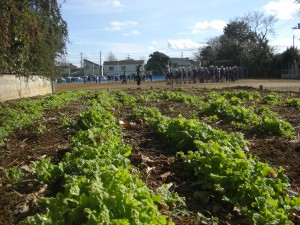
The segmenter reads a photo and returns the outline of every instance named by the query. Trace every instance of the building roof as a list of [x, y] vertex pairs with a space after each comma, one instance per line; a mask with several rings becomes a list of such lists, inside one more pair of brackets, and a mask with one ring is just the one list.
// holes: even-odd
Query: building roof
[[178, 67], [189, 67], [193, 66], [193, 63], [190, 62], [192, 61], [188, 58], [170, 58], [170, 60], [174, 66], [175, 63]]
[[63, 64], [59, 66], [59, 67], [63, 69], [67, 68], [70, 69], [68, 68], [73, 69], [77, 69], [77, 66], [72, 64], [73, 63], [68, 63], [70, 64]]
[[86, 59], [83, 59], [84, 62], [89, 62], [87, 63], [93, 64], [99, 66], [99, 64], [92, 62]]
[[136, 64], [140, 65], [144, 64], [144, 60], [138, 60], [130, 59], [131, 58], [123, 60], [117, 61], [104, 61], [104, 65], [121, 65]]

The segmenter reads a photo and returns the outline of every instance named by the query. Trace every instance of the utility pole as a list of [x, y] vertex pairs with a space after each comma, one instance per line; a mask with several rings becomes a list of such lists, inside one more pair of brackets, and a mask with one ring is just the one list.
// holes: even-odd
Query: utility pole
[[[298, 75], [298, 64], [295, 58], [294, 61], [292, 65], [293, 65], [292, 71], [292, 75], [294, 79], [294, 73], [295, 73], [297, 77]], [[296, 26], [291, 29], [298, 30], [300, 29], [300, 23], [298, 23], [297, 26]], [[295, 35], [293, 35], [293, 50], [295, 47]]]
[[[99, 72], [100, 77], [103, 76], [103, 72], [101, 71], [103, 71], [102, 62], [102, 55], [100, 50], [100, 59]], [[100, 81], [100, 78], [99, 79]]]
[[[295, 35], [293, 35], [293, 45], [292, 45], [294, 49], [295, 47]], [[299, 40], [300, 40], [300, 39], [299, 38]]]
[[82, 57], [83, 53], [79, 53], [81, 54], [81, 62], [80, 60], [81, 64], [81, 68], [83, 68], [83, 63], [82, 59], [83, 61]]
[[102, 65], [101, 56], [101, 50], [100, 53], [100, 67]]

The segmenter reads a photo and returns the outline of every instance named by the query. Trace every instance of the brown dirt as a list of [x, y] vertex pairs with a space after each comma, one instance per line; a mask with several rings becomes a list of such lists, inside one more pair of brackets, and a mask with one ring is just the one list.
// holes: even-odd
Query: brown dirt
[[[261, 85], [265, 89], [273, 91], [287, 91], [300, 92], [300, 80], [254, 80], [250, 79], [248, 80], [241, 80], [238, 82], [209, 83], [184, 84], [167, 85], [165, 81], [146, 81], [142, 82], [140, 88], [143, 89], [155, 88], [164, 89], [169, 89], [181, 87], [184, 88], [189, 88], [193, 87], [198, 88], [205, 88], [209, 89], [218, 88], [231, 87], [242, 86], [246, 86], [255, 88], [259, 89]], [[126, 84], [123, 84], [122, 85], [120, 81], [112, 83], [85, 83], [87, 84], [74, 82], [75, 83], [60, 83], [56, 84], [55, 89], [56, 92], [67, 90], [83, 90], [92, 91], [103, 90], [112, 89], [110, 90], [119, 89], [125, 90], [128, 89], [134, 89], [138, 88], [135, 82], [131, 81]]]
[[[31, 162], [47, 157], [51, 157], [53, 162], [58, 162], [71, 147], [70, 138], [77, 130], [76, 126], [71, 129], [67, 129], [60, 125], [59, 120], [66, 115], [76, 121], [82, 109], [82, 101], [73, 102], [58, 110], [46, 110], [40, 120], [25, 128], [18, 129], [10, 135], [5, 147], [0, 148], [0, 224], [6, 225], [17, 224], [22, 219], [38, 210], [36, 206], [37, 197], [51, 195], [52, 188], [37, 182], [31, 174]], [[177, 191], [180, 196], [185, 196], [188, 208], [192, 213], [188, 216], [170, 216], [176, 224], [202, 224], [195, 221], [196, 213], [200, 212], [208, 217], [217, 215], [220, 219], [219, 224], [248, 224], [243, 218], [237, 215], [227, 206], [212, 208], [197, 205], [192, 196], [192, 189], [188, 186], [189, 178], [178, 175], [178, 168], [174, 168], [173, 163], [174, 155], [165, 151], [166, 147], [155, 134], [147, 126], [141, 125], [124, 129], [124, 141], [133, 148], [130, 158], [133, 165], [150, 188], [160, 187], [164, 183], [173, 183], [172, 190]], [[277, 168], [281, 166], [285, 168], [294, 192], [300, 193], [300, 143], [299, 139], [300, 129], [300, 121], [299, 110], [289, 108], [275, 107], [273, 108], [287, 121], [293, 125], [298, 136], [297, 140], [292, 140], [281, 137], [266, 136], [262, 137], [253, 135], [250, 131], [245, 131], [245, 136], [250, 143], [250, 153], [256, 155], [263, 161]], [[159, 88], [175, 88], [179, 87], [190, 88], [194, 95], [200, 95], [212, 88], [219, 88], [239, 86], [245, 86], [257, 88], [262, 84], [267, 90], [278, 91], [293, 91], [300, 97], [299, 89], [300, 81], [285, 81], [250, 80], [236, 83], [196, 84], [175, 85], [171, 86], [163, 82], [143, 82], [140, 89]], [[69, 83], [71, 84], [56, 84], [56, 92], [67, 90], [88, 90], [92, 91], [110, 89], [123, 89], [134, 95], [138, 95], [140, 91], [134, 83], [123, 85], [119, 83], [110, 84], [106, 83], [96, 84]], [[5, 177], [4, 170], [13, 166], [19, 166], [28, 172], [28, 177], [18, 184], [13, 184]], [[161, 101], [155, 105], [163, 110], [172, 107], [172, 115], [181, 114], [188, 117], [188, 112], [183, 105], [165, 101]], [[237, 130], [230, 126], [221, 124], [210, 124], [214, 127], [230, 131]], [[130, 112], [130, 108], [121, 109], [122, 114], [116, 116], [123, 118]], [[42, 124], [46, 126], [46, 130], [42, 133], [37, 132], [37, 124]], [[295, 224], [300, 224], [300, 216], [298, 212], [292, 219]], [[14, 100], [3, 104], [3, 106], [13, 104]], [[263, 95], [269, 91], [261, 91]], [[149, 171], [149, 167], [154, 169]]]

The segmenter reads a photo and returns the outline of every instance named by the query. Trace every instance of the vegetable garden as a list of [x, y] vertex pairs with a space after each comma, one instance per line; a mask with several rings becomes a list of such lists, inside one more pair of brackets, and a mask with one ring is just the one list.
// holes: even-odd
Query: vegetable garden
[[32, 98], [2, 103], [0, 110], [0, 159], [1, 191], [0, 224], [161, 224], [300, 224], [300, 165], [300, 116], [300, 93], [260, 91], [246, 87], [213, 90], [199, 89], [141, 90], [80, 92], [63, 92], [40, 98]]

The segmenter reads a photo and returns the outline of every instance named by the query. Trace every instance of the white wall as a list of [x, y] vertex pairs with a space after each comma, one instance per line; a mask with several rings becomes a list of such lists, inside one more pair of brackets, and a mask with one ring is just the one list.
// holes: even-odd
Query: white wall
[[[104, 65], [104, 73], [105, 75], [116, 74], [122, 75], [124, 71], [122, 69], [123, 66], [126, 66], [126, 70], [125, 70], [127, 75], [134, 73], [136, 73], [138, 65], [141, 65], [139, 64], [128, 64], [124, 65]], [[113, 71], [109, 71], [109, 67], [114, 67], [114, 70]]]
[[44, 95], [49, 94], [53, 92], [52, 87], [51, 81], [45, 78], [34, 76], [33, 78], [19, 77], [18, 77], [14, 75], [0, 75], [0, 102], [1, 102], [14, 99]]

